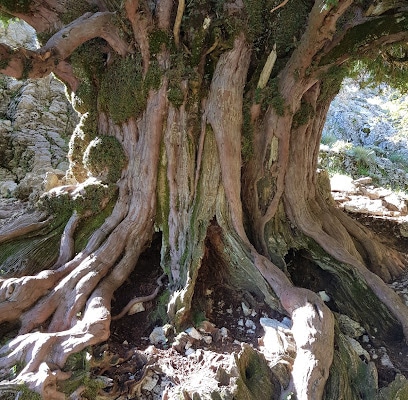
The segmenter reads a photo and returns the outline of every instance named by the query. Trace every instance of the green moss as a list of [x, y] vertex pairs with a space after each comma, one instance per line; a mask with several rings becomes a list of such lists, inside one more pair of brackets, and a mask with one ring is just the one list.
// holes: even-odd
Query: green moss
[[3, 393], [7, 396], [7, 391], [3, 391], [1, 399], [4, 400], [9, 400], [7, 399], [13, 400], [17, 399], [22, 400], [41, 400], [42, 398], [39, 393], [37, 393], [31, 390], [25, 385], [18, 385], [16, 388], [9, 391], [10, 397], [4, 397], [3, 398]]
[[[345, 35], [342, 41], [320, 60], [320, 65], [328, 64], [336, 60], [345, 54], [358, 56], [359, 51], [365, 46], [369, 45], [373, 41], [382, 37], [387, 36], [408, 30], [408, 18], [406, 14], [389, 15], [385, 15], [375, 19], [369, 20], [350, 29]], [[364, 49], [366, 52], [367, 48]]]
[[247, 344], [245, 344], [242, 351], [236, 356], [236, 361], [240, 374], [240, 378], [236, 381], [238, 389], [235, 394], [236, 398], [248, 400], [263, 399], [275, 399], [279, 398], [280, 390], [279, 384], [273, 382], [271, 371], [263, 355], [252, 348]]
[[90, 210], [93, 215], [101, 212], [102, 204], [106, 204], [111, 199], [115, 196], [117, 189], [116, 185], [111, 185], [95, 184], [97, 183], [84, 186], [82, 190], [74, 195], [66, 193], [57, 195], [55, 192], [48, 192], [43, 195], [40, 200], [38, 206], [41, 209], [52, 215], [63, 216], [67, 221], [75, 209], [80, 214]]
[[33, 66], [32, 64], [32, 60], [27, 58], [27, 59], [24, 60], [24, 64], [22, 73], [21, 78], [22, 80], [28, 79], [30, 71], [31, 71]]
[[70, 61], [75, 75], [79, 80], [79, 86], [74, 96], [74, 106], [80, 113], [91, 112], [97, 109], [97, 93], [100, 79], [105, 70], [105, 64], [107, 56], [106, 51], [106, 44], [102, 39], [96, 38], [86, 42], [77, 48], [70, 57]]
[[[330, 400], [336, 400], [341, 398], [349, 400], [372, 399], [376, 399], [376, 374], [371, 365], [363, 362], [353, 348], [347, 337], [342, 334], [336, 323], [335, 334], [335, 349], [333, 362], [331, 366], [328, 380], [325, 389], [325, 399]], [[391, 397], [386, 399], [393, 399]]]
[[47, 31], [43, 32], [38, 32], [37, 35], [38, 42], [39, 42], [41, 46], [44, 46], [48, 41], [56, 32], [57, 31]]
[[149, 315], [149, 319], [154, 323], [158, 323], [162, 325], [163, 325], [169, 322], [169, 318], [167, 312], [167, 308], [170, 298], [170, 293], [167, 289], [158, 297], [156, 309]]
[[344, 66], [339, 66], [331, 67], [325, 74], [321, 76], [321, 89], [319, 99], [323, 100], [331, 100], [339, 92], [342, 83], [344, 79], [348, 74], [348, 67]]
[[85, 219], [81, 220], [75, 232], [75, 252], [78, 253], [84, 249], [87, 244], [89, 239], [94, 232], [102, 225], [107, 217], [111, 214], [116, 201], [116, 196], [114, 196], [109, 202], [107, 206], [104, 209]]
[[86, 169], [90, 172], [92, 176], [97, 177], [103, 181], [103, 182], [114, 183], [120, 178], [122, 170], [126, 164], [126, 157], [122, 146], [116, 138], [112, 136], [100, 136], [91, 141], [84, 153], [83, 159], [83, 163]]
[[123, 58], [117, 58], [109, 67], [103, 77], [99, 94], [99, 103], [102, 109], [110, 115], [115, 123], [120, 123], [124, 122], [133, 116], [137, 116], [145, 109], [148, 91], [151, 87], [145, 85], [143, 77], [141, 57], [137, 56], [130, 56]]
[[171, 38], [167, 32], [159, 29], [154, 29], [149, 35], [149, 47], [151, 55], [154, 56], [157, 54], [162, 50], [163, 46], [167, 48], [168, 48], [171, 42]]
[[284, 99], [280, 93], [278, 86], [277, 78], [273, 78], [275, 79], [270, 79], [266, 87], [262, 89], [256, 89], [254, 99], [257, 104], [261, 104], [263, 112], [270, 106], [274, 108], [276, 112], [279, 116], [283, 116], [285, 111], [285, 103]]
[[1, 263], [0, 275], [14, 276], [33, 275], [45, 269], [52, 267], [58, 257], [61, 235], [68, 220], [69, 216], [65, 214], [55, 216], [50, 225], [43, 230], [39, 231], [35, 237], [30, 237], [30, 235], [4, 243], [0, 244], [0, 265]]
[[61, 20], [64, 24], [68, 24], [72, 22], [76, 19], [80, 17], [87, 12], [99, 12], [97, 5], [75, 0], [70, 0], [66, 2], [65, 8], [66, 12], [61, 15]]
[[293, 119], [293, 127], [296, 128], [305, 125], [314, 115], [314, 110], [312, 105], [302, 100], [301, 105], [298, 111], [294, 114]]
[[72, 354], [67, 358], [63, 371], [73, 373], [69, 379], [58, 383], [58, 389], [64, 393], [69, 397], [72, 393], [80, 387], [82, 386], [86, 389], [81, 394], [81, 398], [92, 400], [97, 398], [99, 390], [103, 388], [105, 385], [102, 380], [93, 377], [90, 368], [88, 348], [80, 352]]
[[184, 100], [184, 94], [180, 86], [170, 83], [168, 93], [168, 99], [174, 106], [178, 108], [179, 107], [183, 104]]
[[30, 7], [32, 2], [31, 0], [0, 0], [0, 6], [10, 13], [27, 13], [30, 11]]

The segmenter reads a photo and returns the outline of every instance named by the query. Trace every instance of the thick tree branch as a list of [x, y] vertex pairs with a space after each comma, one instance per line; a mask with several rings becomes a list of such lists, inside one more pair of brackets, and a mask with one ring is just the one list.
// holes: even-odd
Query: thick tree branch
[[147, 10], [142, 14], [138, 12], [139, 4], [139, 0], [127, 0], [125, 3], [125, 7], [128, 18], [131, 23], [134, 36], [139, 47], [142, 56], [143, 64], [143, 70], [145, 75], [149, 67], [150, 53], [149, 46], [148, 33], [148, 29], [152, 24], [152, 20], [151, 13]]
[[19, 79], [26, 78], [38, 78], [43, 77], [53, 72], [70, 85], [71, 89], [75, 90], [78, 84], [78, 82], [72, 71], [72, 68], [64, 60], [68, 58], [76, 48], [86, 41], [96, 37], [100, 37], [106, 40], [117, 53], [123, 56], [127, 54], [130, 50], [128, 44], [120, 37], [118, 28], [115, 25], [115, 14], [110, 12], [102, 12], [93, 14], [89, 13], [85, 14], [68, 25], [51, 37], [44, 47], [34, 51], [21, 48], [17, 50], [11, 48], [4, 44], [0, 44], [0, 73]]
[[94, 14], [87, 13], [75, 20], [51, 37], [46, 44], [39, 52], [45, 58], [53, 56], [63, 60], [70, 56], [75, 49], [83, 43], [95, 37], [100, 37], [106, 40], [115, 51], [122, 56], [126, 55], [130, 49], [128, 44], [120, 37], [119, 30], [115, 23], [115, 13], [109, 12], [99, 12]]

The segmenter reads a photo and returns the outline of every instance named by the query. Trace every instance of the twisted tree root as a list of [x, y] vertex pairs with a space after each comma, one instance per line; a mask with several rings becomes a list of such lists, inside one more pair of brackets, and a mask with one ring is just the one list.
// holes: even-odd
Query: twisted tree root
[[127, 314], [135, 304], [140, 303], [146, 302], [152, 300], [157, 296], [159, 292], [161, 287], [163, 286], [163, 282], [162, 281], [166, 275], [164, 272], [156, 281], [158, 286], [156, 288], [153, 292], [149, 295], [138, 297], [136, 297], [129, 301], [127, 305], [123, 308], [121, 312], [115, 316], [112, 317], [111, 320], [117, 320], [121, 318]]

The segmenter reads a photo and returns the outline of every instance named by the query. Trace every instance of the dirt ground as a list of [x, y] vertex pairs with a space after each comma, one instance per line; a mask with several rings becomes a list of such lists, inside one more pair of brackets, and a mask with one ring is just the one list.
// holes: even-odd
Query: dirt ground
[[[104, 376], [109, 383], [104, 389], [99, 391], [99, 398], [134, 399], [172, 399], [170, 389], [198, 374], [206, 374], [206, 367], [216, 369], [218, 364], [227, 363], [231, 353], [240, 351], [243, 343], [248, 343], [255, 348], [259, 348], [259, 339], [265, 333], [259, 321], [261, 317], [269, 317], [281, 321], [284, 317], [247, 294], [234, 291], [214, 279], [206, 288], [204, 298], [200, 300], [203, 312], [197, 314], [195, 321], [191, 321], [192, 325], [198, 326], [205, 320], [210, 321], [214, 329], [208, 342], [192, 340], [193, 355], [188, 356], [170, 345], [175, 336], [170, 333], [168, 342], [151, 345], [149, 335], [155, 327], [166, 324], [164, 309], [166, 304], [160, 304], [166, 300], [163, 290], [155, 300], [144, 304], [145, 310], [112, 322], [110, 341], [92, 349], [93, 358], [91, 371], [93, 376]], [[157, 285], [156, 281], [162, 272], [160, 266], [160, 246], [161, 238], [157, 237], [139, 260], [137, 267], [126, 283], [116, 292], [111, 315], [117, 315], [132, 297], [148, 295], [153, 292]], [[408, 377], [408, 348], [405, 343], [399, 342], [388, 344], [386, 349], [387, 355], [393, 366], [383, 364], [381, 356], [384, 348], [382, 343], [376, 343], [371, 340], [360, 344], [371, 354], [378, 354], [378, 358], [374, 359], [378, 372], [379, 387], [386, 386], [394, 379], [397, 373], [401, 373]], [[397, 219], [388, 218], [376, 218], [363, 215], [354, 216], [362, 223], [369, 226], [380, 236], [383, 241], [397, 247], [401, 252], [408, 253], [408, 238], [401, 236]], [[401, 282], [405, 282], [408, 278], [401, 277]], [[184, 398], [188, 400], [189, 396], [185, 391]], [[315, 287], [316, 292], [322, 288]], [[82, 396], [87, 397], [86, 392]]]

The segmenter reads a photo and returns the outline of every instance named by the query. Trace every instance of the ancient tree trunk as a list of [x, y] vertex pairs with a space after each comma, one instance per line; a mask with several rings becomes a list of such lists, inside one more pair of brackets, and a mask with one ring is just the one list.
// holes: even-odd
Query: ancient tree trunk
[[[134, 269], [141, 253], [149, 246], [155, 230], [162, 232], [161, 266], [168, 279], [170, 298], [167, 310], [169, 318], [178, 330], [191, 321], [203, 291], [208, 260], [217, 260], [215, 269], [224, 284], [250, 293], [271, 308], [291, 318], [296, 350], [290, 381], [276, 396], [295, 393], [298, 399], [319, 399], [336, 392], [343, 363], [339, 349], [354, 354], [338, 331], [332, 310], [312, 290], [295, 286], [302, 271], [287, 269], [285, 258], [293, 248], [313, 261], [316, 271], [325, 271], [340, 283], [330, 291], [337, 309], [362, 323], [369, 334], [385, 340], [390, 331], [408, 337], [408, 309], [385, 282], [402, 272], [405, 259], [396, 251], [386, 248], [366, 229], [339, 211], [331, 200], [324, 174], [316, 175], [320, 137], [330, 101], [338, 91], [346, 61], [373, 39], [366, 31], [367, 24], [377, 23], [384, 11], [363, 8], [362, 2], [344, 1], [287, 2], [269, 1], [217, 2], [127, 1], [63, 2], [34, 0], [29, 2], [0, 1], [0, 12], [24, 19], [36, 29], [43, 45], [38, 51], [16, 50], [0, 44], [0, 71], [18, 78], [43, 76], [52, 71], [67, 83], [73, 104], [81, 114], [81, 121], [71, 139], [67, 185], [46, 193], [38, 205], [44, 212], [32, 215], [19, 226], [0, 231], [0, 243], [9, 243], [18, 238], [31, 238], [47, 224], [65, 225], [53, 266], [35, 275], [5, 276], [0, 280], [0, 322], [18, 322], [19, 334], [0, 349], [0, 371], [4, 375], [16, 364], [24, 366], [10, 384], [24, 383], [47, 399], [64, 398], [57, 381], [68, 377], [61, 371], [69, 355], [109, 338], [112, 296]], [[392, 32], [380, 30], [372, 47], [405, 39], [406, 26], [394, 13], [407, 11], [403, 4], [387, 5], [387, 21], [394, 24]], [[81, 223], [96, 224], [84, 247], [76, 248]], [[96, 221], [103, 212], [110, 214], [102, 221]], [[370, 298], [370, 303], [362, 304], [361, 298]]]

